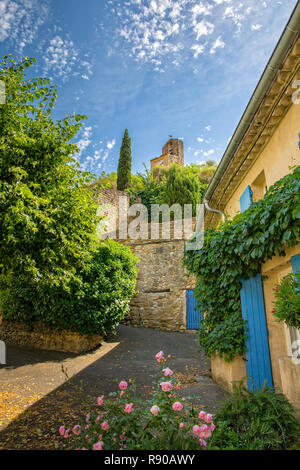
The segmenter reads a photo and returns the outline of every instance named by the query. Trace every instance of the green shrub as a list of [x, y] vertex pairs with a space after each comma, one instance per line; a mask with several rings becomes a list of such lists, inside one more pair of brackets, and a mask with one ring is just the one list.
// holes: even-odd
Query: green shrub
[[286, 449], [293, 445], [293, 443], [299, 439], [300, 427], [299, 421], [295, 415], [295, 411], [284, 395], [279, 393], [275, 393], [269, 388], [264, 386], [262, 390], [258, 390], [251, 392], [247, 390], [241, 384], [235, 387], [232, 399], [224, 403], [220, 411], [216, 414], [215, 421], [216, 429], [209, 444], [210, 449], [239, 450], [272, 450]]
[[24, 282], [22, 278], [11, 277], [2, 282], [1, 305], [3, 316], [6, 320], [24, 322], [30, 326], [40, 322], [47, 326], [58, 330], [63, 329], [78, 332], [82, 334], [102, 334], [111, 331], [123, 318], [129, 308], [129, 302], [134, 293], [137, 273], [137, 259], [132, 253], [130, 249], [112, 240], [101, 242], [88, 264], [76, 272], [76, 278], [71, 281], [67, 288], [60, 285], [49, 289], [48, 285], [39, 284]]
[[274, 308], [273, 312], [275, 316], [279, 322], [285, 322], [288, 326], [300, 329], [300, 271], [297, 271], [295, 275], [291, 273], [282, 280], [279, 286], [276, 287], [274, 291], [275, 291], [276, 300], [274, 303]]

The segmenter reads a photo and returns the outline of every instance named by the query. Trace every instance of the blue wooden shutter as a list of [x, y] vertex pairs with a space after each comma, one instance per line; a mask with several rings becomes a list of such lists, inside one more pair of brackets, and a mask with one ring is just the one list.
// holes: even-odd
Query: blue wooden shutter
[[291, 259], [292, 266], [294, 274], [296, 273], [296, 271], [300, 270], [300, 254], [293, 256]]
[[240, 199], [240, 204], [241, 212], [245, 212], [252, 204], [253, 200], [252, 197], [253, 193], [250, 186], [248, 186], [242, 195]]

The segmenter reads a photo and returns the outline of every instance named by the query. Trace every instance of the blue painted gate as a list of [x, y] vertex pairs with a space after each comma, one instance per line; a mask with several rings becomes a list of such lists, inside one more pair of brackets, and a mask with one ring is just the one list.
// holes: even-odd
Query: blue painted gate
[[201, 310], [197, 307], [197, 302], [194, 295], [194, 290], [187, 290], [186, 293], [186, 298], [187, 320], [187, 329], [195, 330], [199, 330], [202, 317], [202, 315]]
[[[241, 306], [243, 319], [247, 320], [248, 324], [248, 338], [246, 341], [246, 365], [248, 381], [248, 389], [253, 390], [258, 387], [260, 390], [266, 382], [268, 386], [273, 387], [273, 383], [270, 356], [265, 310], [262, 279], [261, 274], [257, 274], [256, 276], [247, 280], [242, 280], [242, 288], [240, 293], [241, 301]], [[240, 199], [241, 212], [244, 212], [252, 203], [252, 192], [250, 186], [248, 186]]]

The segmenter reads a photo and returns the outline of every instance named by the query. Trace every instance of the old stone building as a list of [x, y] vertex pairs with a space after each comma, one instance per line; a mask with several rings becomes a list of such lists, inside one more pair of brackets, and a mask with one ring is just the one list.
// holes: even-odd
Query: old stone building
[[172, 163], [176, 163], [181, 166], [184, 166], [184, 153], [183, 140], [170, 138], [167, 142], [162, 149], [162, 155], [153, 159], [150, 161], [151, 165], [151, 170], [158, 166], [162, 166], [169, 167]]
[[[136, 289], [137, 295], [132, 299], [130, 312], [125, 320], [128, 324], [165, 330], [180, 331], [188, 329], [194, 329], [194, 325], [187, 325], [187, 319], [188, 315], [187, 308], [194, 308], [187, 301], [188, 294], [195, 287], [195, 281], [193, 277], [189, 276], [183, 264], [183, 259], [185, 242], [191, 237], [195, 223], [195, 219], [186, 221], [184, 231], [174, 229], [174, 222], [170, 222], [170, 237], [166, 237], [164, 224], [148, 224], [148, 235], [142, 234], [140, 238], [134, 240], [129, 238], [119, 237], [119, 219], [124, 217], [124, 212], [128, 213], [129, 201], [128, 194], [114, 189], [103, 189], [98, 196], [101, 202], [100, 213], [107, 215], [107, 227], [102, 233], [102, 238], [113, 238], [128, 246], [139, 257], [138, 268], [138, 276]], [[167, 147], [167, 151], [175, 150], [181, 155], [175, 157], [183, 160], [183, 146], [176, 147], [178, 141], [174, 139], [166, 144], [174, 147]], [[157, 239], [151, 239], [151, 229], [154, 225], [159, 226]], [[132, 218], [127, 216], [127, 223], [131, 222]], [[125, 199], [127, 207], [124, 207], [124, 195]], [[121, 198], [123, 206], [119, 206]]]

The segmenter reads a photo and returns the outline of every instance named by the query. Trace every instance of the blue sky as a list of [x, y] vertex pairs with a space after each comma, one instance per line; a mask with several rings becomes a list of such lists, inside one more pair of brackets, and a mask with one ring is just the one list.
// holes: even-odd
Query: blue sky
[[11, 52], [15, 57], [32, 56], [38, 60], [33, 73], [49, 77], [59, 86], [59, 96], [53, 118], [60, 118], [73, 112], [87, 115], [88, 119], [76, 140], [81, 150], [78, 159], [83, 168], [97, 174], [116, 171], [124, 128], [128, 128], [132, 140], [133, 172], [143, 170], [144, 161], [149, 167], [149, 160], [160, 155], [162, 147], [170, 135], [184, 139], [186, 163], [197, 163], [210, 159], [219, 161], [291, 13], [297, 0], [130, 0], [121, 2], [114, 0], [0, 0], [0, 56]]

